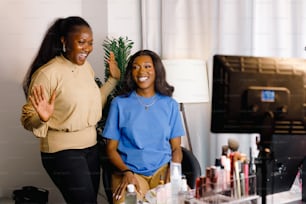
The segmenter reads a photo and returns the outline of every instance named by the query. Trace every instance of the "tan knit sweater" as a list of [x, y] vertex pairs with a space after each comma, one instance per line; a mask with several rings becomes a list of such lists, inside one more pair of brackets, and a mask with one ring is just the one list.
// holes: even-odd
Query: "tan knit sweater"
[[106, 101], [107, 97], [116, 85], [118, 81], [110, 77], [100, 90], [94, 80], [94, 72], [90, 64], [87, 62], [80, 66], [72, 63], [62, 56], [53, 59], [36, 71], [32, 77], [32, 81], [29, 90], [36, 85], [43, 85], [45, 92], [45, 96], [49, 99], [54, 90], [56, 90], [55, 108], [52, 116], [47, 123], [42, 122], [31, 104], [29, 100], [22, 108], [21, 123], [26, 129], [32, 131], [35, 136], [41, 139], [40, 148], [42, 152], [51, 153], [67, 149], [77, 149], [86, 148], [95, 145], [97, 136], [95, 127], [97, 122], [100, 120], [102, 112], [102, 106]]

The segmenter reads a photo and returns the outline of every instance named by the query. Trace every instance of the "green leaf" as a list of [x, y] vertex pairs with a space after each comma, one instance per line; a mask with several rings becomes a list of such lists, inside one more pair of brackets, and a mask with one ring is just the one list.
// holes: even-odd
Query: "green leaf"
[[116, 38], [112, 38], [108, 37], [104, 40], [102, 44], [103, 50], [105, 52], [104, 59], [105, 71], [104, 76], [105, 74], [104, 82], [108, 79], [110, 75], [108, 61], [110, 54], [110, 52], [113, 52], [119, 68], [121, 72], [121, 77], [118, 84], [109, 96], [106, 104], [103, 110], [102, 118], [98, 123], [97, 128], [98, 132], [102, 132], [100, 131], [103, 130], [106, 120], [108, 113], [111, 100], [119, 94], [122, 88], [122, 83], [128, 61], [129, 60], [132, 48], [133, 48], [134, 42], [126, 37], [121, 37], [123, 36]]

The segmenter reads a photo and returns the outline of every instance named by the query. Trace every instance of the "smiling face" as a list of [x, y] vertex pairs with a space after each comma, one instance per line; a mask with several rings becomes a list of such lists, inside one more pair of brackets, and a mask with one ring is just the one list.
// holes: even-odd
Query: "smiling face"
[[80, 65], [84, 64], [86, 60], [88, 55], [90, 54], [93, 49], [93, 36], [92, 31], [89, 27], [85, 26], [78, 26], [75, 31], [75, 32], [70, 33], [66, 39], [62, 38], [62, 43], [65, 45], [66, 51], [64, 54], [65, 57], [73, 63], [79, 65]]
[[143, 55], [136, 57], [133, 63], [132, 68], [132, 75], [133, 79], [137, 85], [137, 93], [142, 96], [147, 97], [153, 96], [155, 93], [154, 83], [155, 81], [155, 69], [154, 64], [151, 57], [147, 55]]

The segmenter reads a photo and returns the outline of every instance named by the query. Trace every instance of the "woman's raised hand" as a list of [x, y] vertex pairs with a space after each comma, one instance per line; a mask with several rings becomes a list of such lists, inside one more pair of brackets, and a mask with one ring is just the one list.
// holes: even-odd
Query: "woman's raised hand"
[[34, 108], [38, 114], [41, 120], [41, 121], [46, 122], [49, 120], [52, 115], [54, 111], [54, 106], [56, 94], [55, 90], [50, 97], [50, 100], [47, 101], [47, 98], [46, 100], [44, 90], [43, 86], [39, 85], [41, 86], [34, 86], [32, 89], [31, 96], [30, 94], [29, 98]]
[[109, 66], [110, 76], [118, 80], [120, 80], [121, 73], [119, 68], [118, 67], [117, 61], [115, 60], [115, 56], [113, 52], [110, 52], [110, 56], [108, 60]]

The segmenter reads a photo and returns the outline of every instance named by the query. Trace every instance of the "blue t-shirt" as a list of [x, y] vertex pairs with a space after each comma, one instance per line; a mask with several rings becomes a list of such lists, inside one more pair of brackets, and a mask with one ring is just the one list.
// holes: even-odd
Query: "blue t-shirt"
[[[125, 164], [136, 173], [148, 176], [152, 175], [159, 168], [171, 160], [171, 152], [170, 139], [185, 135], [185, 132], [182, 123], [178, 104], [173, 98], [158, 94], [150, 98], [146, 98], [136, 95], [135, 91], [127, 96], [118, 96], [112, 101], [109, 113], [104, 130], [102, 134], [105, 138], [107, 138], [119, 141], [118, 147], [118, 151]], [[153, 104], [147, 110], [143, 104]]]

